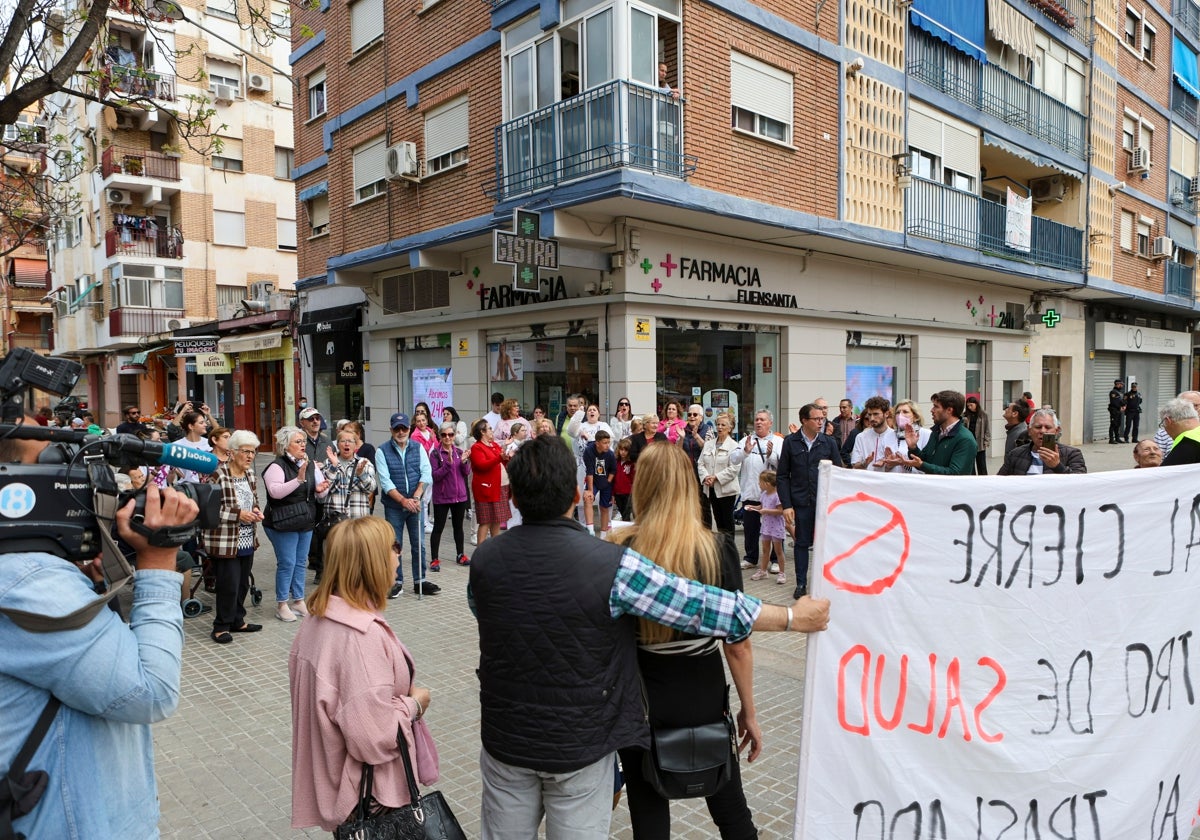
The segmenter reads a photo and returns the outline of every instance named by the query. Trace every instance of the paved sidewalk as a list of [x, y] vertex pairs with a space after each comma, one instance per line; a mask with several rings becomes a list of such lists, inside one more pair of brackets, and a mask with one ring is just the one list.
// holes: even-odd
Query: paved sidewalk
[[[178, 713], [154, 728], [162, 810], [161, 832], [164, 838], [240, 838], [329, 837], [319, 830], [295, 831], [290, 828], [290, 713], [287, 672], [287, 654], [299, 623], [286, 624], [274, 619], [274, 558], [265, 536], [255, 562], [256, 583], [265, 592], [262, 606], [248, 608], [248, 620], [265, 625], [263, 633], [236, 636], [233, 644], [219, 646], [209, 641], [210, 616], [185, 619], [183, 697]], [[388, 621], [415, 656], [417, 682], [432, 688], [432, 702], [427, 719], [437, 741], [441, 758], [442, 778], [438, 785], [460, 818], [468, 837], [479, 838], [478, 731], [477, 632], [465, 598], [468, 569], [445, 563], [443, 571], [430, 577], [443, 588], [441, 594], [420, 600], [408, 593], [387, 605]], [[800, 635], [764, 634], [754, 637], [756, 702], [766, 744], [763, 756], [752, 765], [742, 765], [746, 792], [762, 839], [791, 837], [793, 818], [806, 640]], [[673, 804], [674, 838], [709, 840], [716, 834], [701, 800]], [[1082, 447], [1092, 472], [1132, 467], [1132, 447], [1095, 444]], [[773, 603], [788, 603], [791, 585], [779, 586], [772, 580], [746, 581], [747, 591]], [[618, 807], [613, 822], [613, 837], [631, 837], [625, 805]], [[444, 534], [443, 557], [449, 557], [452, 540]], [[989, 466], [994, 473], [1001, 460], [993, 458]]]

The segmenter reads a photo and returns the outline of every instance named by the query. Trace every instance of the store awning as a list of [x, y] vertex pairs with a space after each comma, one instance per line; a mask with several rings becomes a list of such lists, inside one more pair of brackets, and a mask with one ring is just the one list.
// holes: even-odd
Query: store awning
[[1036, 60], [1036, 27], [1032, 20], [1024, 15], [1004, 0], [988, 0], [987, 10], [989, 27], [995, 38], [1010, 47], [1019, 54], [1032, 60]]
[[1175, 245], [1183, 249], [1195, 252], [1197, 250], [1194, 229], [1191, 225], [1184, 221], [1169, 217], [1168, 220], [1168, 235]]
[[19, 286], [43, 288], [49, 288], [48, 277], [49, 266], [45, 259], [40, 260], [16, 257], [11, 259], [7, 273], [7, 277], [10, 283]]
[[911, 12], [911, 20], [914, 25], [982, 63], [986, 63], [985, 38], [985, 9], [983, 0], [914, 0]]
[[1172, 61], [1174, 77], [1183, 89], [1194, 97], [1200, 98], [1200, 73], [1198, 69], [1197, 56], [1178, 36], [1174, 36]]
[[275, 331], [266, 331], [252, 334], [233, 336], [221, 339], [218, 343], [218, 353], [240, 353], [281, 347], [283, 338], [282, 333]]
[[987, 145], [1001, 149], [1017, 157], [1035, 164], [1041, 167], [1051, 168], [1082, 182], [1083, 177], [1081, 173], [1063, 165], [1050, 158], [1038, 154], [1009, 141], [987, 132], [983, 132], [983, 142]]
[[298, 334], [307, 335], [330, 332], [338, 332], [350, 330], [357, 331], [360, 324], [361, 305], [356, 304], [303, 312], [298, 328]]

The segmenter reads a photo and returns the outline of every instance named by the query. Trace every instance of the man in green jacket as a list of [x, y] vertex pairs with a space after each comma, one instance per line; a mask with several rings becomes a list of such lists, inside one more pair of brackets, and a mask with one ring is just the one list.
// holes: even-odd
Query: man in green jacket
[[973, 433], [960, 421], [966, 405], [964, 395], [958, 391], [945, 390], [933, 394], [931, 414], [935, 424], [924, 450], [918, 447], [917, 430], [910, 424], [905, 430], [910, 458], [905, 458], [897, 454], [884, 460], [885, 467], [903, 465], [928, 474], [947, 475], [969, 475], [973, 473], [977, 443]]

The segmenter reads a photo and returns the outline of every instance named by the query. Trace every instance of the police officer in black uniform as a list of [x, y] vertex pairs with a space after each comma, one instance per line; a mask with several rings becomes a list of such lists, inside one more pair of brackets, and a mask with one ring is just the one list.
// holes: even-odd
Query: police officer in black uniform
[[1122, 428], [1122, 415], [1125, 405], [1124, 384], [1122, 379], [1116, 379], [1114, 385], [1109, 394], [1108, 412], [1110, 417], [1109, 438], [1109, 444], [1121, 444]]
[[1136, 382], [1130, 384], [1130, 389], [1124, 399], [1124, 412], [1125, 416], [1124, 427], [1124, 442], [1137, 442], [1139, 438], [1139, 427], [1143, 398], [1139, 392]]

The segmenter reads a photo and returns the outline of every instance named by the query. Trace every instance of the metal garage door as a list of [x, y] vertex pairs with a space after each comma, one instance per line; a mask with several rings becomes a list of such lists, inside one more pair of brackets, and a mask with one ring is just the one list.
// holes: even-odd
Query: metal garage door
[[1119, 353], [1096, 351], [1093, 363], [1093, 374], [1092, 441], [1107, 441], [1109, 424], [1108, 403], [1108, 393], [1112, 388], [1114, 380], [1121, 377], [1121, 358]]

